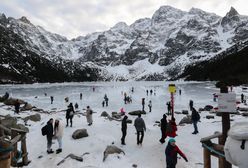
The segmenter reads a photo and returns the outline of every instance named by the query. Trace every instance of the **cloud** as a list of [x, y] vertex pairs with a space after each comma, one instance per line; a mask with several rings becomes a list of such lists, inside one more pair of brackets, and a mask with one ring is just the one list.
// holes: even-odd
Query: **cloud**
[[191, 8], [194, 7], [223, 16], [227, 13], [232, 5], [239, 13], [248, 15], [248, 11], [245, 9], [246, 5], [245, 0], [206, 0], [208, 1], [199, 0], [124, 0], [49, 0], [1, 0], [0, 7], [0, 11], [11, 17], [19, 18], [22, 16], [26, 16], [33, 24], [42, 26], [49, 31], [63, 35], [69, 38], [71, 38], [97, 31], [103, 31], [108, 29], [121, 21], [131, 24], [138, 19], [148, 17], [152, 17], [153, 13], [162, 5], [169, 5], [187, 11]]

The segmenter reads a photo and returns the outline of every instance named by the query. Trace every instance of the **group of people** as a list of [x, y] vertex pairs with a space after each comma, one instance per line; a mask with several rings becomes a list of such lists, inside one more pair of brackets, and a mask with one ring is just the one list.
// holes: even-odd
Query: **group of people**
[[47, 153], [49, 154], [54, 153], [54, 152], [51, 147], [52, 147], [52, 140], [55, 139], [58, 141], [58, 146], [59, 146], [57, 150], [56, 151], [57, 154], [61, 152], [62, 152], [62, 140], [64, 128], [61, 120], [56, 118], [55, 123], [53, 118], [52, 117], [42, 129], [42, 134], [45, 135], [46, 135], [47, 141]]
[[[138, 117], [135, 119], [134, 124], [136, 130], [137, 136], [137, 145], [142, 145], [143, 140], [144, 136], [144, 131], [146, 131], [146, 126], [144, 121], [142, 117], [141, 118], [141, 114], [138, 114]], [[121, 127], [122, 134], [121, 143], [122, 145], [126, 145], [125, 140], [126, 135], [127, 131], [127, 120], [129, 118], [125, 115], [122, 120]]]
[[109, 99], [107, 96], [107, 94], [105, 94], [104, 97], [104, 99], [102, 103], [102, 107], [104, 107], [106, 104], [106, 107], [108, 107], [108, 103]]
[[[142, 111], [145, 111], [145, 98], [142, 98], [141, 102], [142, 106]], [[153, 111], [152, 110], [152, 102], [150, 99], [148, 103], [149, 112]]]
[[[66, 124], [67, 122], [66, 127], [68, 127], [69, 126], [69, 122], [70, 120], [70, 127], [72, 127], [73, 123], [73, 118], [75, 114], [75, 111], [72, 103], [71, 102], [68, 106], [68, 107], [66, 111]], [[93, 123], [93, 116], [92, 118], [93, 110], [89, 107], [91, 106], [87, 106], [85, 115], [89, 126], [91, 126]]]
[[156, 90], [154, 88], [154, 92], [151, 88], [149, 92], [149, 90], [146, 90], [146, 94], [148, 97], [150, 91], [150, 95], [153, 95], [153, 92], [155, 96], [156, 94]]

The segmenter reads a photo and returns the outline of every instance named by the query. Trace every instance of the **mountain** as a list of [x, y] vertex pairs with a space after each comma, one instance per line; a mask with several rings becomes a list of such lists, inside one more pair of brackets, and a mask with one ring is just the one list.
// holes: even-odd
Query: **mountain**
[[[18, 58], [45, 60], [40, 62], [50, 68], [49, 72], [54, 74], [56, 81], [74, 81], [97, 80], [161, 80], [174, 78], [183, 73], [186, 66], [202, 61], [211, 59], [236, 44], [240, 42], [248, 40], [248, 17], [241, 15], [232, 7], [228, 13], [223, 17], [194, 8], [190, 9], [188, 12], [177, 9], [170, 6], [161, 6], [153, 15], [151, 18], [142, 18], [129, 25], [123, 22], [119, 22], [107, 31], [93, 33], [70, 40], [60, 35], [49, 32], [42, 27], [33, 25], [25, 16], [19, 19], [7, 18], [4, 14], [0, 14], [0, 27], [2, 42], [0, 45], [0, 51], [1, 57], [0, 67], [11, 72], [8, 76], [14, 78], [12, 74], [27, 68], [29, 64], [23, 63], [23, 67], [9, 66], [17, 63]], [[43, 75], [37, 76], [34, 68], [33, 72], [25, 71], [26, 76], [34, 78], [33, 81], [49, 81], [50, 79], [44, 79]], [[30, 67], [37, 66], [34, 62]], [[58, 73], [63, 75], [58, 79]], [[19, 37], [15, 40], [14, 36]], [[27, 53], [33, 53], [27, 56]]]

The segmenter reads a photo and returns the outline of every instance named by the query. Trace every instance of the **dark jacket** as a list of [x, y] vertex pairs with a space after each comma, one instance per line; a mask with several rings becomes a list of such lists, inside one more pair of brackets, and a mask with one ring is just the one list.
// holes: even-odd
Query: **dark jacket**
[[199, 115], [195, 108], [192, 108], [192, 112], [191, 119], [194, 123], [195, 122], [199, 120], [199, 116], [197, 115]]
[[178, 147], [179, 146], [172, 146], [169, 141], [168, 144], [165, 150], [166, 160], [167, 165], [170, 166], [175, 166], [177, 163], [177, 154], [181, 155], [181, 157], [183, 157], [187, 162], [187, 158], [186, 157]]
[[74, 116], [69, 114], [72, 112], [75, 113], [73, 105], [69, 105], [67, 110], [66, 111], [66, 118], [72, 118]]
[[135, 127], [137, 131], [145, 131], [146, 129], [145, 123], [144, 120], [140, 117], [139, 117], [135, 119], [134, 124]]
[[48, 138], [52, 138], [53, 136], [53, 124], [51, 124], [48, 120], [47, 125], [47, 136]]
[[167, 121], [166, 117], [163, 117], [161, 120], [161, 130], [162, 130], [166, 131], [167, 125]]
[[121, 129], [124, 131], [128, 130], [127, 129], [127, 117], [125, 116], [122, 121], [122, 125]]

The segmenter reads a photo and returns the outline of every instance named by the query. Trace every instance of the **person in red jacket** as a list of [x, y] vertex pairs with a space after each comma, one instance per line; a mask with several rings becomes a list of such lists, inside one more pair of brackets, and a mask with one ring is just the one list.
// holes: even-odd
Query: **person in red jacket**
[[171, 120], [170, 119], [168, 125], [167, 123], [166, 136], [170, 137], [174, 137], [173, 138], [177, 136], [176, 131], [177, 131], [177, 127], [174, 116]]
[[177, 160], [177, 154], [178, 154], [183, 158], [184, 158], [185, 161], [188, 162], [187, 158], [184, 153], [180, 150], [176, 144], [176, 142], [174, 138], [171, 138], [169, 141], [167, 146], [165, 150], [166, 160], [167, 168], [176, 168]]

